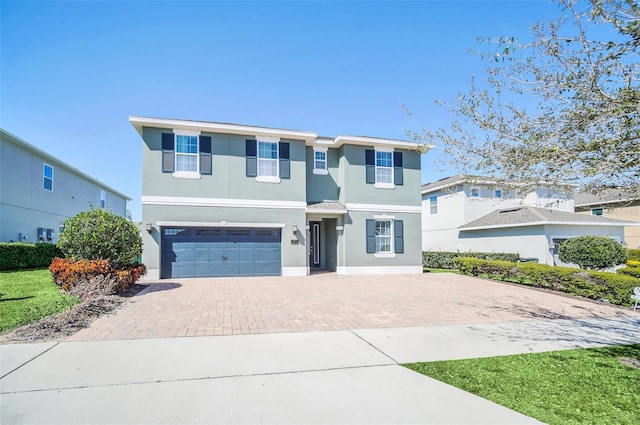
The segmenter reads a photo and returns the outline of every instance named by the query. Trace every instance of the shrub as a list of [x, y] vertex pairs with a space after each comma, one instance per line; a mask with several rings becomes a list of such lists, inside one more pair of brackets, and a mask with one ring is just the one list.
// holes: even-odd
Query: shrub
[[[622, 268], [617, 270], [616, 272], [620, 274], [626, 275], [634, 277], [638, 279], [640, 279], [640, 267], [625, 267], [627, 268]], [[637, 286], [640, 286], [640, 282], [639, 282]]]
[[106, 259], [116, 266], [132, 263], [139, 257], [142, 251], [142, 241], [137, 228], [133, 223], [113, 213], [100, 209], [93, 209], [89, 211], [82, 212], [65, 222], [65, 226], [57, 245], [68, 258], [92, 260]]
[[638, 279], [620, 274], [581, 270], [570, 268], [558, 267], [528, 263], [519, 263], [499, 261], [490, 261], [473, 258], [458, 257], [453, 261], [462, 274], [477, 276], [486, 276], [494, 279], [550, 289], [593, 299], [605, 299], [612, 303], [620, 305], [630, 305], [630, 296], [634, 287], [639, 285]]
[[453, 261], [454, 258], [462, 256], [472, 258], [477, 258], [493, 260], [513, 261], [514, 262], [519, 260], [519, 255], [512, 253], [499, 253], [477, 252], [465, 252], [431, 251], [423, 251], [423, 267], [434, 268], [451, 269], [455, 268]]
[[640, 261], [640, 249], [627, 249], [627, 256], [628, 260]]
[[636, 260], [628, 260], [626, 264], [627, 264], [627, 267], [640, 267], [640, 261]]
[[62, 255], [61, 250], [52, 244], [40, 243], [33, 244], [29, 243], [13, 242], [15, 243], [0, 243], [0, 270], [17, 270], [43, 268], [48, 267], [54, 257]]
[[55, 282], [63, 291], [86, 300], [101, 295], [109, 295], [118, 293], [125, 290], [146, 274], [146, 267], [136, 262], [126, 266], [113, 267], [108, 260], [77, 260], [66, 258], [55, 258], [49, 269]]
[[584, 269], [597, 269], [601, 270], [625, 263], [627, 259], [626, 250], [621, 244], [611, 238], [599, 236], [582, 236], [568, 239], [561, 244], [559, 250], [559, 259], [564, 262], [577, 264]]

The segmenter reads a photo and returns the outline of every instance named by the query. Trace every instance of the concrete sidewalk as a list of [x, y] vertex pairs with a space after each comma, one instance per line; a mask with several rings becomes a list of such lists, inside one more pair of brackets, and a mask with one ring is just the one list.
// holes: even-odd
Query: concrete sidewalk
[[538, 422], [516, 412], [401, 367], [398, 363], [488, 356], [640, 342], [640, 318], [556, 320], [463, 326], [446, 326], [230, 336], [50, 343], [0, 346], [0, 420], [1, 424], [44, 423], [358, 423], [511, 424]]

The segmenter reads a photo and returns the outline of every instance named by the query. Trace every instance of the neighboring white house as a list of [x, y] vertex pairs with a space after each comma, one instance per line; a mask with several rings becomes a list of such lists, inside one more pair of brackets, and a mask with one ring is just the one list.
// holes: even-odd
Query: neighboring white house
[[422, 251], [461, 251], [505, 252], [518, 253], [522, 257], [535, 258], [542, 264], [558, 264], [557, 251], [560, 242], [569, 238], [582, 235], [609, 236], [624, 243], [624, 228], [629, 222], [599, 217], [574, 214], [574, 202], [571, 187], [565, 192], [542, 187], [521, 197], [517, 192], [504, 190], [486, 178], [457, 175], [422, 186]]
[[91, 206], [103, 208], [121, 216], [126, 217], [126, 204], [129, 197], [6, 131], [0, 128], [0, 242], [20, 241], [25, 242], [41, 242], [56, 243], [61, 229], [65, 220], [83, 211], [89, 210]]

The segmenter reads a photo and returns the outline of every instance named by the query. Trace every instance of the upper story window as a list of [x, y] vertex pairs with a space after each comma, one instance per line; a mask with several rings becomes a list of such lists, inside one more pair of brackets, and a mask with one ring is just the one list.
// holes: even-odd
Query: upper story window
[[106, 192], [102, 190], [100, 192], [100, 208], [105, 209], [106, 207]]
[[318, 148], [314, 147], [314, 163], [313, 174], [328, 174], [327, 157], [327, 148]]
[[502, 190], [500, 189], [495, 189], [494, 192], [494, 198], [502, 198], [503, 194], [502, 195]]
[[434, 196], [430, 196], [429, 200], [430, 206], [430, 215], [437, 214], [438, 210], [438, 199], [437, 195], [432, 195]]
[[278, 175], [278, 143], [259, 141], [258, 144], [258, 176], [277, 177]]
[[594, 216], [604, 216], [604, 208], [595, 208], [591, 209], [591, 215]]
[[394, 189], [396, 185], [403, 185], [403, 156], [402, 152], [396, 152], [391, 149], [385, 148], [377, 148], [376, 150], [365, 150], [366, 178], [366, 183], [374, 184], [376, 188], [389, 189]]
[[290, 175], [289, 146], [291, 145], [287, 142], [281, 142], [274, 138], [261, 137], [257, 140], [246, 140], [246, 177], [256, 177], [257, 182], [280, 183], [281, 179], [289, 179]]
[[470, 197], [473, 198], [479, 198], [480, 196], [480, 188], [476, 187], [472, 187], [470, 190]]
[[383, 183], [392, 184], [393, 169], [392, 164], [392, 152], [380, 151], [376, 151], [376, 183]]
[[197, 131], [177, 130], [173, 133], [162, 133], [162, 171], [168, 173], [172, 173], [175, 178], [199, 179], [204, 174], [212, 174], [212, 138], [209, 136], [203, 136]]
[[194, 136], [176, 134], [176, 147], [175, 151], [176, 159], [175, 173], [184, 172], [198, 173], [198, 138]]
[[53, 187], [53, 179], [54, 171], [53, 167], [45, 163], [44, 165], [43, 163], [43, 188], [48, 191], [52, 191]]

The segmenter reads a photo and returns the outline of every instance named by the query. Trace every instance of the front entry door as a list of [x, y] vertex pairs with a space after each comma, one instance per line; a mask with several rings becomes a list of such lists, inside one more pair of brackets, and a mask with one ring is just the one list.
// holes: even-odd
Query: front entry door
[[309, 263], [311, 268], [321, 268], [321, 222], [310, 222], [310, 254]]

